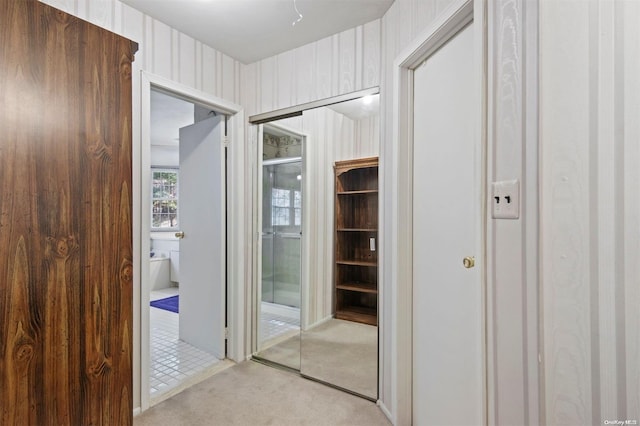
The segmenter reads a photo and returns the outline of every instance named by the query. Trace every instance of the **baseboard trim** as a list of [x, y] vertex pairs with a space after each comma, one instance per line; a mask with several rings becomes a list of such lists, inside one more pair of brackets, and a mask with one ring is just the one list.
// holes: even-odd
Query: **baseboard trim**
[[133, 409], [133, 417], [135, 417], [141, 414], [141, 408], [139, 407]]
[[378, 406], [383, 413], [388, 419], [389, 421], [393, 423], [393, 417], [391, 413], [387, 408], [385, 404], [380, 400], [378, 400], [377, 403]]

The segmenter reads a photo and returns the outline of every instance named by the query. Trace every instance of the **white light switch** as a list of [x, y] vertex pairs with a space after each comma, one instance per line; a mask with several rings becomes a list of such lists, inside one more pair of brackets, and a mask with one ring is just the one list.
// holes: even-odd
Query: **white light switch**
[[491, 200], [492, 210], [492, 218], [497, 219], [519, 219], [519, 213], [520, 202], [519, 197], [519, 180], [510, 180], [508, 181], [504, 181], [494, 182], [492, 185], [492, 193]]

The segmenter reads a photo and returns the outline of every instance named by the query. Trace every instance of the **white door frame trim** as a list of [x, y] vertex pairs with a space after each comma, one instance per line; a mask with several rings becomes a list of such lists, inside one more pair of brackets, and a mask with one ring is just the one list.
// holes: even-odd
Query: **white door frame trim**
[[[391, 302], [392, 327], [391, 374], [391, 410], [384, 406], [385, 413], [391, 412], [393, 424], [412, 424], [412, 316], [412, 269], [412, 198], [413, 163], [412, 159], [413, 145], [413, 70], [468, 23], [475, 22], [475, 47], [476, 63], [480, 64], [475, 71], [476, 75], [478, 99], [482, 102], [478, 106], [482, 118], [477, 127], [478, 143], [482, 144], [482, 182], [486, 182], [486, 75], [487, 63], [486, 6], [484, 0], [457, 0], [447, 9], [395, 59], [393, 69], [393, 134], [397, 143], [393, 145], [392, 157], [394, 161], [390, 168], [394, 191], [385, 197], [385, 204], [391, 206], [391, 252], [389, 253], [392, 279], [391, 283], [385, 283], [385, 293], [389, 292]], [[483, 382], [483, 419], [487, 424], [486, 328], [486, 217], [480, 217], [477, 222], [482, 230], [482, 251], [480, 264], [483, 290], [482, 312], [485, 319], [483, 330], [483, 363], [484, 367]], [[486, 187], [482, 186], [482, 211], [486, 213], [485, 200]]]
[[134, 360], [134, 365], [139, 365], [141, 411], [148, 409], [150, 404], [149, 377], [150, 347], [149, 340], [141, 337], [149, 336], [149, 306], [150, 278], [149, 263], [150, 241], [148, 237], [150, 232], [150, 214], [151, 203], [149, 195], [150, 177], [148, 171], [151, 165], [150, 144], [150, 99], [151, 87], [163, 90], [191, 102], [202, 104], [229, 115], [227, 127], [228, 131], [227, 172], [227, 302], [227, 320], [229, 332], [227, 344], [227, 357], [237, 362], [244, 360], [245, 346], [245, 296], [247, 292], [245, 274], [246, 239], [245, 196], [245, 183], [244, 162], [245, 158], [244, 127], [244, 110], [241, 106], [193, 88], [142, 70], [140, 82], [141, 107], [140, 112], [140, 145], [133, 150], [133, 162], [139, 174], [133, 177], [134, 221], [140, 224], [138, 230], [133, 233], [140, 239], [137, 265], [140, 271], [139, 318], [134, 318], [134, 336], [137, 328], [140, 342], [140, 360]]

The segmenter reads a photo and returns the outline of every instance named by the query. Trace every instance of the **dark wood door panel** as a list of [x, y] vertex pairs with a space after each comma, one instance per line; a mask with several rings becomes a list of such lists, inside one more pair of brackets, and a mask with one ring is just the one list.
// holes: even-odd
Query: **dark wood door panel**
[[34, 0], [2, 0], [0, 19], [0, 227], [0, 424], [131, 424], [132, 409], [132, 285], [131, 171], [131, 64], [135, 47], [130, 41]]

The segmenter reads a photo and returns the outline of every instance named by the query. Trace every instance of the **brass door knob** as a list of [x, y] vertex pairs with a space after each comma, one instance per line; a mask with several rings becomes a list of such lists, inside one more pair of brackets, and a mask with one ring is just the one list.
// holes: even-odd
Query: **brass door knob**
[[463, 266], [468, 269], [471, 268], [473, 268], [475, 265], [475, 258], [472, 256], [468, 256], [463, 259]]
[[184, 238], [184, 232], [180, 231], [181, 232], [176, 232], [175, 235], [176, 238]]

